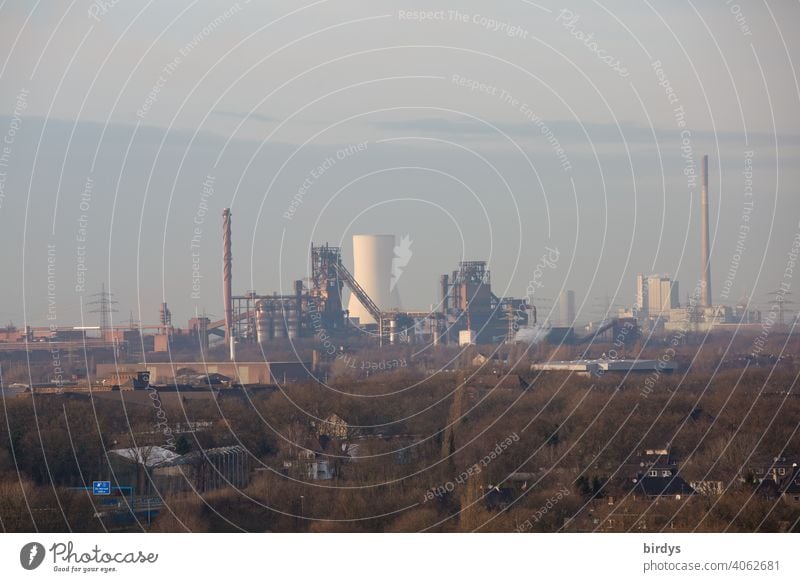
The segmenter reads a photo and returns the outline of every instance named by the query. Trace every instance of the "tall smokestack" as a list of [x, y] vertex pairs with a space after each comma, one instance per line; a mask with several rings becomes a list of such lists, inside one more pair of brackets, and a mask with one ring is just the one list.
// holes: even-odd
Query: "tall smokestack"
[[708, 155], [704, 155], [702, 161], [701, 215], [701, 264], [702, 272], [701, 307], [712, 307], [711, 279], [710, 250], [709, 237], [709, 211], [708, 188]]
[[443, 274], [440, 278], [440, 299], [441, 303], [440, 307], [442, 313], [446, 315], [448, 313], [449, 303], [449, 278], [448, 274]]
[[232, 345], [233, 333], [232, 277], [232, 248], [231, 225], [231, 213], [229, 208], [223, 209], [223, 293], [225, 328], [225, 338], [228, 345]]

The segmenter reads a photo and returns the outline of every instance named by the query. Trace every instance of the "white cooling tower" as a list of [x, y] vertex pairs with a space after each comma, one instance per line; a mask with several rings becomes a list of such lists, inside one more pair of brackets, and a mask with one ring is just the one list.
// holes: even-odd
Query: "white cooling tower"
[[[393, 260], [395, 256], [395, 235], [353, 235], [354, 278], [380, 310], [386, 311], [400, 308], [400, 300], [395, 278], [393, 282]], [[359, 318], [360, 324], [376, 323], [375, 319], [358, 300], [355, 295], [351, 293], [348, 307], [350, 317]], [[395, 277], [400, 275], [396, 272]]]

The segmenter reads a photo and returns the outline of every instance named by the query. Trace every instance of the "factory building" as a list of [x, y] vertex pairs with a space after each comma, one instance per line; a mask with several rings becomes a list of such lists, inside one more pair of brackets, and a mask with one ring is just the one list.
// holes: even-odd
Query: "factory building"
[[[231, 215], [227, 209], [223, 214], [224, 261], [223, 276], [225, 309], [226, 319], [218, 322], [196, 322], [196, 327], [215, 334], [223, 324], [229, 331], [231, 359], [235, 361], [235, 345], [244, 342], [257, 343], [263, 347], [276, 340], [293, 340], [297, 338], [329, 338], [336, 334], [348, 334], [360, 329], [373, 333], [380, 345], [416, 342], [423, 339], [432, 343], [458, 343], [463, 336], [468, 343], [495, 343], [513, 338], [520, 327], [528, 324], [530, 307], [525, 299], [501, 298], [492, 293], [490, 273], [484, 261], [463, 261], [452, 274], [440, 278], [441, 302], [439, 310], [414, 312], [401, 310], [397, 279], [407, 259], [407, 249], [396, 247], [394, 235], [361, 234], [353, 237], [354, 267], [352, 274], [343, 264], [341, 247], [311, 244], [311, 278], [296, 281], [291, 295], [260, 295], [253, 291], [239, 297], [228, 293], [231, 275]], [[345, 310], [342, 294], [346, 286], [351, 295]]]
[[669, 331], [689, 330], [696, 331], [707, 331], [718, 325], [729, 323], [732, 319], [732, 311], [730, 307], [722, 305], [708, 307], [704, 307], [699, 306], [690, 306], [669, 310], [669, 320], [665, 323], [665, 329]]
[[[441, 277], [441, 305], [444, 316], [442, 338], [446, 343], [457, 342], [464, 344], [475, 343], [481, 344], [502, 342], [514, 338], [519, 327], [528, 325], [531, 309], [526, 300], [507, 297], [500, 298], [493, 293], [491, 285], [491, 275], [484, 261], [461, 261], [457, 271], [453, 271], [452, 278], [447, 275]], [[463, 330], [471, 333], [462, 335]]]
[[668, 277], [650, 276], [645, 284], [641, 275], [637, 276], [636, 287], [636, 307], [647, 305], [646, 317], [659, 320], [667, 331], [694, 331], [705, 332], [717, 327], [735, 325], [755, 325], [760, 319], [760, 313], [747, 309], [747, 301], [733, 309], [727, 306], [714, 305], [711, 287], [711, 250], [709, 238], [709, 224], [710, 218], [708, 156], [704, 155], [702, 159], [702, 170], [700, 200], [700, 226], [701, 236], [699, 252], [701, 272], [697, 295], [689, 298], [683, 307], [679, 306], [678, 283], [670, 281]]
[[[197, 367], [222, 374], [240, 383], [275, 383], [285, 376], [292, 379], [308, 375], [296, 369], [302, 362], [237, 362], [237, 346], [250, 345], [285, 350], [287, 343], [305, 339], [319, 352], [333, 353], [339, 345], [332, 339], [366, 331], [381, 345], [422, 342], [457, 344], [462, 337], [468, 343], [494, 343], [512, 340], [520, 329], [528, 324], [531, 312], [535, 324], [535, 309], [524, 299], [497, 296], [492, 292], [490, 272], [485, 261], [462, 261], [457, 270], [440, 278], [441, 302], [437, 310], [402, 311], [397, 281], [410, 256], [409, 239], [403, 239], [398, 247], [394, 235], [359, 234], [353, 237], [353, 273], [344, 265], [341, 247], [312, 243], [310, 249], [310, 277], [293, 281], [290, 292], [263, 294], [251, 289], [242, 294], [234, 294], [233, 275], [233, 213], [227, 208], [222, 211], [222, 317], [217, 320], [198, 314], [190, 319], [187, 328], [174, 327], [171, 309], [165, 301], [160, 304], [157, 324], [145, 325], [132, 319], [128, 326], [112, 326], [110, 316], [115, 310], [112, 294], [102, 291], [98, 302], [102, 325], [90, 328], [28, 328], [19, 331], [10, 324], [0, 336], [0, 349], [11, 350], [108, 348], [114, 350], [117, 362], [125, 350], [128, 361], [140, 361], [147, 352], [176, 354], [193, 352], [202, 356], [199, 360], [164, 366], [157, 363], [147, 365], [154, 380], [170, 378], [176, 366]], [[231, 361], [239, 367], [222, 371], [218, 362], [208, 361], [213, 338], [223, 339]], [[346, 286], [351, 295], [346, 307], [343, 295]], [[101, 337], [87, 337], [87, 330]]]
[[186, 375], [188, 370], [197, 375], [211, 376], [219, 375], [229, 378], [235, 383], [246, 385], [261, 385], [282, 383], [306, 379], [311, 376], [311, 362], [272, 362], [268, 361], [246, 362], [212, 362], [150, 362], [138, 364], [97, 364], [96, 377], [99, 382], [105, 379], [110, 383], [121, 385], [145, 370], [149, 375], [148, 381], [153, 384], [170, 385], [175, 384], [177, 375]]
[[648, 306], [647, 308], [649, 316], [653, 318], [664, 317], [668, 317], [670, 310], [679, 308], [679, 289], [677, 281], [672, 281], [669, 276], [653, 275], [648, 278], [647, 287]]
[[637, 274], [636, 279], [635, 301], [633, 313], [644, 319], [648, 316], [648, 307], [649, 303], [648, 288], [648, 280], [646, 276], [642, 274]]

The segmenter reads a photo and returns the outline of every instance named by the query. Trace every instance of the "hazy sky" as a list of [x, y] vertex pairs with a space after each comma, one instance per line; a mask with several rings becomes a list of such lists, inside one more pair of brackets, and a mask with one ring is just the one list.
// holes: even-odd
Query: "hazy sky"
[[[116, 321], [156, 322], [160, 300], [169, 301], [178, 326], [197, 310], [221, 317], [221, 210], [231, 206], [234, 220], [234, 292], [289, 290], [293, 279], [307, 276], [310, 241], [342, 244], [348, 265], [353, 233], [391, 233], [412, 238], [411, 258], [398, 284], [405, 307], [424, 308], [437, 300], [437, 276], [455, 269], [459, 260], [489, 259], [495, 293], [523, 296], [533, 277], [544, 285], [535, 296], [546, 307], [562, 288], [575, 289], [582, 321], [597, 316], [607, 294], [615, 305], [632, 303], [635, 273], [670, 273], [680, 281], [682, 302], [699, 277], [699, 166], [702, 153], [710, 154], [714, 293], [716, 302], [734, 303], [747, 291], [761, 304], [782, 281], [793, 239], [800, 231], [800, 92], [794, 63], [800, 63], [798, 2], [736, 3], [724, 1], [598, 2], [389, 2], [385, 1], [233, 2], [110, 0], [59, 2], [8, 0], [0, 4], [0, 269], [0, 321], [45, 325], [50, 311], [63, 326], [80, 320], [80, 305], [105, 282], [120, 302]], [[533, 275], [546, 246], [560, 250], [557, 265]], [[192, 297], [193, 276], [201, 281]]]

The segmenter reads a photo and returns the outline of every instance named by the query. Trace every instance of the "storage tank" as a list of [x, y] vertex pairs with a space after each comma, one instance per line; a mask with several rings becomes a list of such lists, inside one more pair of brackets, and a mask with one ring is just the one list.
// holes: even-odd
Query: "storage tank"
[[[397, 286], [392, 287], [392, 276], [393, 260], [395, 256], [395, 235], [353, 235], [353, 254], [354, 264], [353, 275], [355, 279], [381, 311], [386, 311], [401, 308], [400, 300]], [[348, 308], [350, 316], [359, 318], [361, 324], [377, 323], [373, 317], [351, 292]]]

